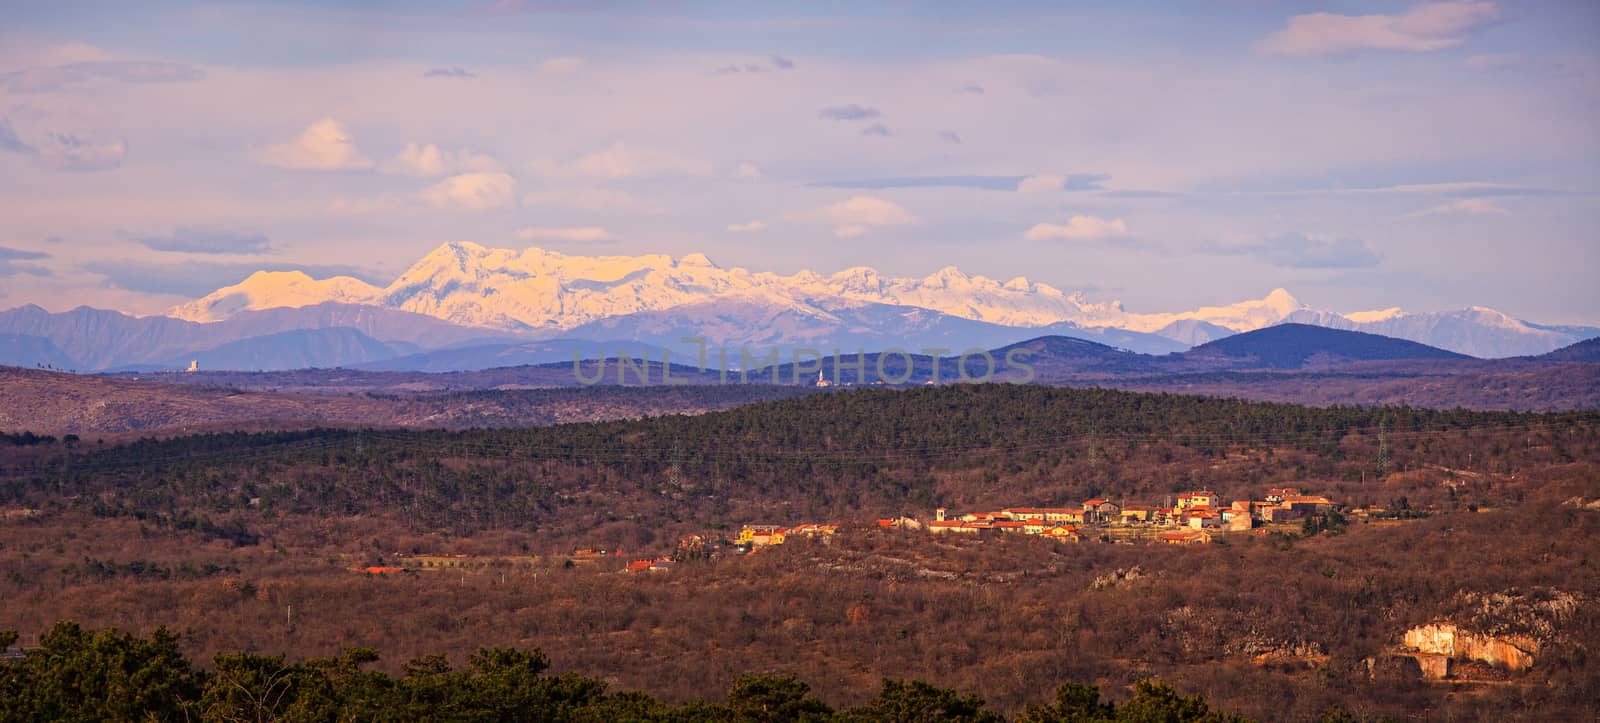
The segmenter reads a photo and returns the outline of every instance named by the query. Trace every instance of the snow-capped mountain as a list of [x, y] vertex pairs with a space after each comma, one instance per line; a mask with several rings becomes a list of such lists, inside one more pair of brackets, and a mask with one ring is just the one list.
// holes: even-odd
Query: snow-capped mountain
[[374, 305], [382, 294], [380, 289], [356, 278], [340, 276], [319, 280], [297, 270], [279, 272], [259, 271], [237, 284], [220, 289], [199, 300], [178, 306], [168, 312], [167, 316], [201, 323], [223, 321], [241, 312], [276, 308], [298, 308], [331, 302], [343, 304]]
[[304, 306], [328, 301], [375, 305], [427, 315], [464, 325], [509, 330], [567, 330], [610, 317], [668, 309], [728, 296], [755, 300], [799, 312], [826, 315], [814, 302], [832, 299], [932, 310], [960, 318], [1014, 327], [1039, 327], [1068, 321], [1086, 327], [1110, 327], [1153, 333], [1181, 321], [1203, 322], [1235, 331], [1255, 330], [1306, 308], [1281, 288], [1262, 299], [1180, 313], [1142, 314], [1127, 312], [1119, 301], [1100, 303], [1021, 277], [1004, 282], [982, 276], [969, 276], [952, 265], [922, 279], [887, 277], [868, 267], [849, 268], [826, 277], [808, 270], [789, 276], [720, 267], [699, 253], [677, 259], [662, 255], [585, 257], [531, 248], [521, 251], [487, 248], [473, 243], [448, 243], [432, 251], [383, 289], [349, 277], [316, 280], [300, 272], [259, 272], [241, 282], [170, 310], [169, 316], [192, 321], [217, 321], [247, 310]]
[[1483, 358], [1538, 355], [1572, 344], [1587, 337], [1584, 330], [1560, 331], [1537, 327], [1486, 307], [1476, 306], [1454, 311], [1419, 313], [1406, 313], [1397, 308], [1341, 315], [1323, 311], [1301, 310], [1287, 315], [1283, 321], [1312, 324], [1344, 330], [1357, 331], [1420, 342], [1428, 345]]
[[[843, 308], [873, 308], [872, 319], [905, 319], [912, 312], [937, 312], [941, 328], [959, 329], [961, 319], [1003, 329], [1030, 330], [1065, 329], [1103, 335], [1114, 330], [1131, 344], [1155, 351], [1166, 342], [1148, 343], [1155, 335], [1187, 346], [1288, 321], [1394, 336], [1478, 356], [1495, 357], [1542, 353], [1585, 338], [1586, 330], [1533, 326], [1486, 308], [1415, 315], [1392, 309], [1343, 315], [1309, 308], [1284, 289], [1275, 289], [1262, 298], [1174, 313], [1128, 312], [1120, 301], [1099, 302], [1021, 277], [1001, 281], [947, 267], [923, 278], [890, 277], [864, 266], [826, 275], [807, 270], [789, 276], [718, 266], [703, 255], [575, 256], [534, 248], [514, 251], [455, 241], [439, 246], [382, 289], [347, 276], [316, 280], [300, 272], [256, 273], [243, 281], [171, 310], [168, 315], [189, 321], [216, 322], [246, 311], [340, 302], [411, 312], [461, 325], [543, 339], [600, 329], [675, 330], [691, 327], [723, 330], [725, 343], [797, 343], [819, 338], [903, 338], [906, 323], [871, 324], [857, 313], [839, 314]], [[762, 319], [782, 319], [797, 332], [791, 340], [777, 328], [759, 328]]]

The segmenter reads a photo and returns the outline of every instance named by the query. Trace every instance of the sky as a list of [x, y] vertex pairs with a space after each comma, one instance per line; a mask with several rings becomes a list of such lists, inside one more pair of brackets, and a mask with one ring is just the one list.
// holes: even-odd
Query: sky
[[266, 268], [389, 281], [430, 250], [449, 240], [586, 255], [705, 253], [718, 264], [786, 274], [870, 265], [889, 275], [921, 277], [949, 265], [1004, 281], [1021, 276], [1149, 313], [1258, 298], [1281, 286], [1314, 307], [1342, 312], [1397, 307], [1420, 312], [1486, 305], [1537, 323], [1600, 324], [1600, 4], [1584, 0], [1464, 0], [1432, 3], [1221, 0], [1217, 2], [729, 3], [545, 0], [255, 3], [107, 2], [0, 3], [0, 309], [34, 303], [59, 312], [82, 304], [150, 315]]

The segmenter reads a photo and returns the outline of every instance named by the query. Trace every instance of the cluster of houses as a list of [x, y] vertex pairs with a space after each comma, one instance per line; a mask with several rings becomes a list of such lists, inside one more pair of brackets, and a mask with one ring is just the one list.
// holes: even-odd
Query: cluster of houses
[[989, 531], [1035, 535], [1063, 541], [1080, 541], [1087, 526], [1144, 526], [1173, 528], [1162, 535], [1162, 541], [1174, 544], [1209, 542], [1212, 530], [1248, 530], [1259, 524], [1288, 522], [1332, 510], [1335, 503], [1322, 496], [1303, 495], [1297, 488], [1270, 489], [1263, 500], [1235, 500], [1225, 506], [1219, 496], [1207, 489], [1178, 494], [1174, 505], [1119, 504], [1108, 499], [1090, 499], [1075, 507], [1018, 507], [989, 512], [974, 512], [952, 517], [945, 507], [936, 508], [933, 520], [924, 525], [908, 519], [880, 520], [879, 525], [885, 527], [924, 527], [933, 534], [977, 534]]
[[[804, 523], [786, 527], [768, 524], [744, 524], [733, 542], [734, 551], [740, 554], [748, 554], [763, 548], [782, 544], [793, 538], [829, 537], [837, 533], [840, 526], [836, 523]], [[626, 572], [670, 572], [680, 559], [690, 558], [705, 554], [709, 549], [702, 535], [685, 535], [680, 540], [675, 555], [655, 558], [643, 558], [630, 561], [624, 568]]]
[[782, 544], [791, 537], [825, 537], [835, 535], [839, 526], [837, 523], [803, 523], [788, 527], [765, 524], [748, 524], [743, 526], [734, 541], [735, 549], [741, 553], [752, 552], [760, 548]]

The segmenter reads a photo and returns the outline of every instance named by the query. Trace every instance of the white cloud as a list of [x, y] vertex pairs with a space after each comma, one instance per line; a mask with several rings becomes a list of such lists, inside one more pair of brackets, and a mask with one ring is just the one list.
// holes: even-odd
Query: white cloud
[[726, 228], [727, 231], [737, 233], [752, 233], [761, 231], [766, 228], [766, 224], [759, 220], [753, 220], [745, 223], [739, 223], [729, 224]]
[[603, 227], [588, 226], [590, 227], [529, 227], [518, 230], [515, 235], [518, 240], [526, 242], [549, 242], [596, 243], [612, 241], [616, 237]]
[[1496, 3], [1485, 0], [1460, 0], [1418, 4], [1402, 15], [1375, 15], [1351, 16], [1320, 12], [1291, 17], [1285, 28], [1268, 36], [1257, 44], [1257, 51], [1275, 55], [1304, 56], [1327, 55], [1368, 49], [1413, 52], [1431, 52], [1460, 46], [1467, 41], [1469, 32], [1494, 20], [1499, 15]]
[[1440, 215], [1467, 215], [1471, 216], [1500, 215], [1510, 213], [1491, 199], [1483, 198], [1468, 198], [1456, 200], [1408, 214], [1408, 217], [1422, 217]]
[[1026, 177], [1017, 184], [1017, 191], [1021, 193], [1032, 193], [1062, 190], [1067, 180], [1065, 176], [1057, 174], [1039, 174]]
[[748, 162], [741, 162], [737, 166], [733, 174], [735, 178], [750, 179], [760, 179], [763, 175], [760, 167], [756, 164]]
[[505, 168], [492, 157], [466, 149], [451, 151], [442, 150], [434, 144], [424, 144], [408, 143], [404, 150], [382, 165], [381, 170], [387, 173], [420, 177], [434, 177], [453, 173], [472, 172], [502, 172]]
[[1090, 240], [1101, 240], [1128, 236], [1128, 227], [1122, 218], [1108, 220], [1088, 215], [1075, 215], [1070, 218], [1066, 224], [1038, 223], [1026, 231], [1024, 238], [1030, 241], [1065, 240], [1085, 241]]
[[359, 154], [352, 137], [343, 124], [333, 118], [324, 118], [312, 123], [298, 136], [289, 142], [273, 145], [259, 151], [256, 155], [257, 160], [264, 164], [282, 168], [308, 170], [332, 170], [370, 168], [373, 162]]
[[875, 227], [917, 224], [921, 220], [900, 205], [877, 197], [861, 195], [852, 197], [844, 201], [807, 212], [790, 215], [797, 220], [831, 225], [835, 236], [841, 238], [851, 238], [863, 235]]
[[474, 172], [450, 176], [424, 189], [418, 194], [418, 198], [425, 203], [436, 208], [465, 212], [482, 212], [504, 208], [514, 205], [516, 198], [514, 178], [504, 173], [492, 173]]

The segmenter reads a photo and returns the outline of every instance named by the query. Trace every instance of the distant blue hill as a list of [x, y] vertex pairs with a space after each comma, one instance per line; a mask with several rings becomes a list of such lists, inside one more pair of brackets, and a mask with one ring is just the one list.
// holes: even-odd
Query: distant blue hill
[[1210, 361], [1239, 360], [1259, 368], [1282, 369], [1297, 369], [1316, 364], [1354, 361], [1435, 360], [1460, 360], [1472, 357], [1415, 342], [1372, 334], [1292, 323], [1274, 326], [1239, 334], [1198, 346], [1180, 355], [1190, 361]]
[[1571, 362], [1600, 362], [1600, 338], [1591, 338], [1548, 353], [1530, 358], [1542, 361]]
[[0, 333], [0, 365], [24, 367], [47, 367], [60, 370], [73, 370], [79, 365], [46, 337], [10, 333]]

